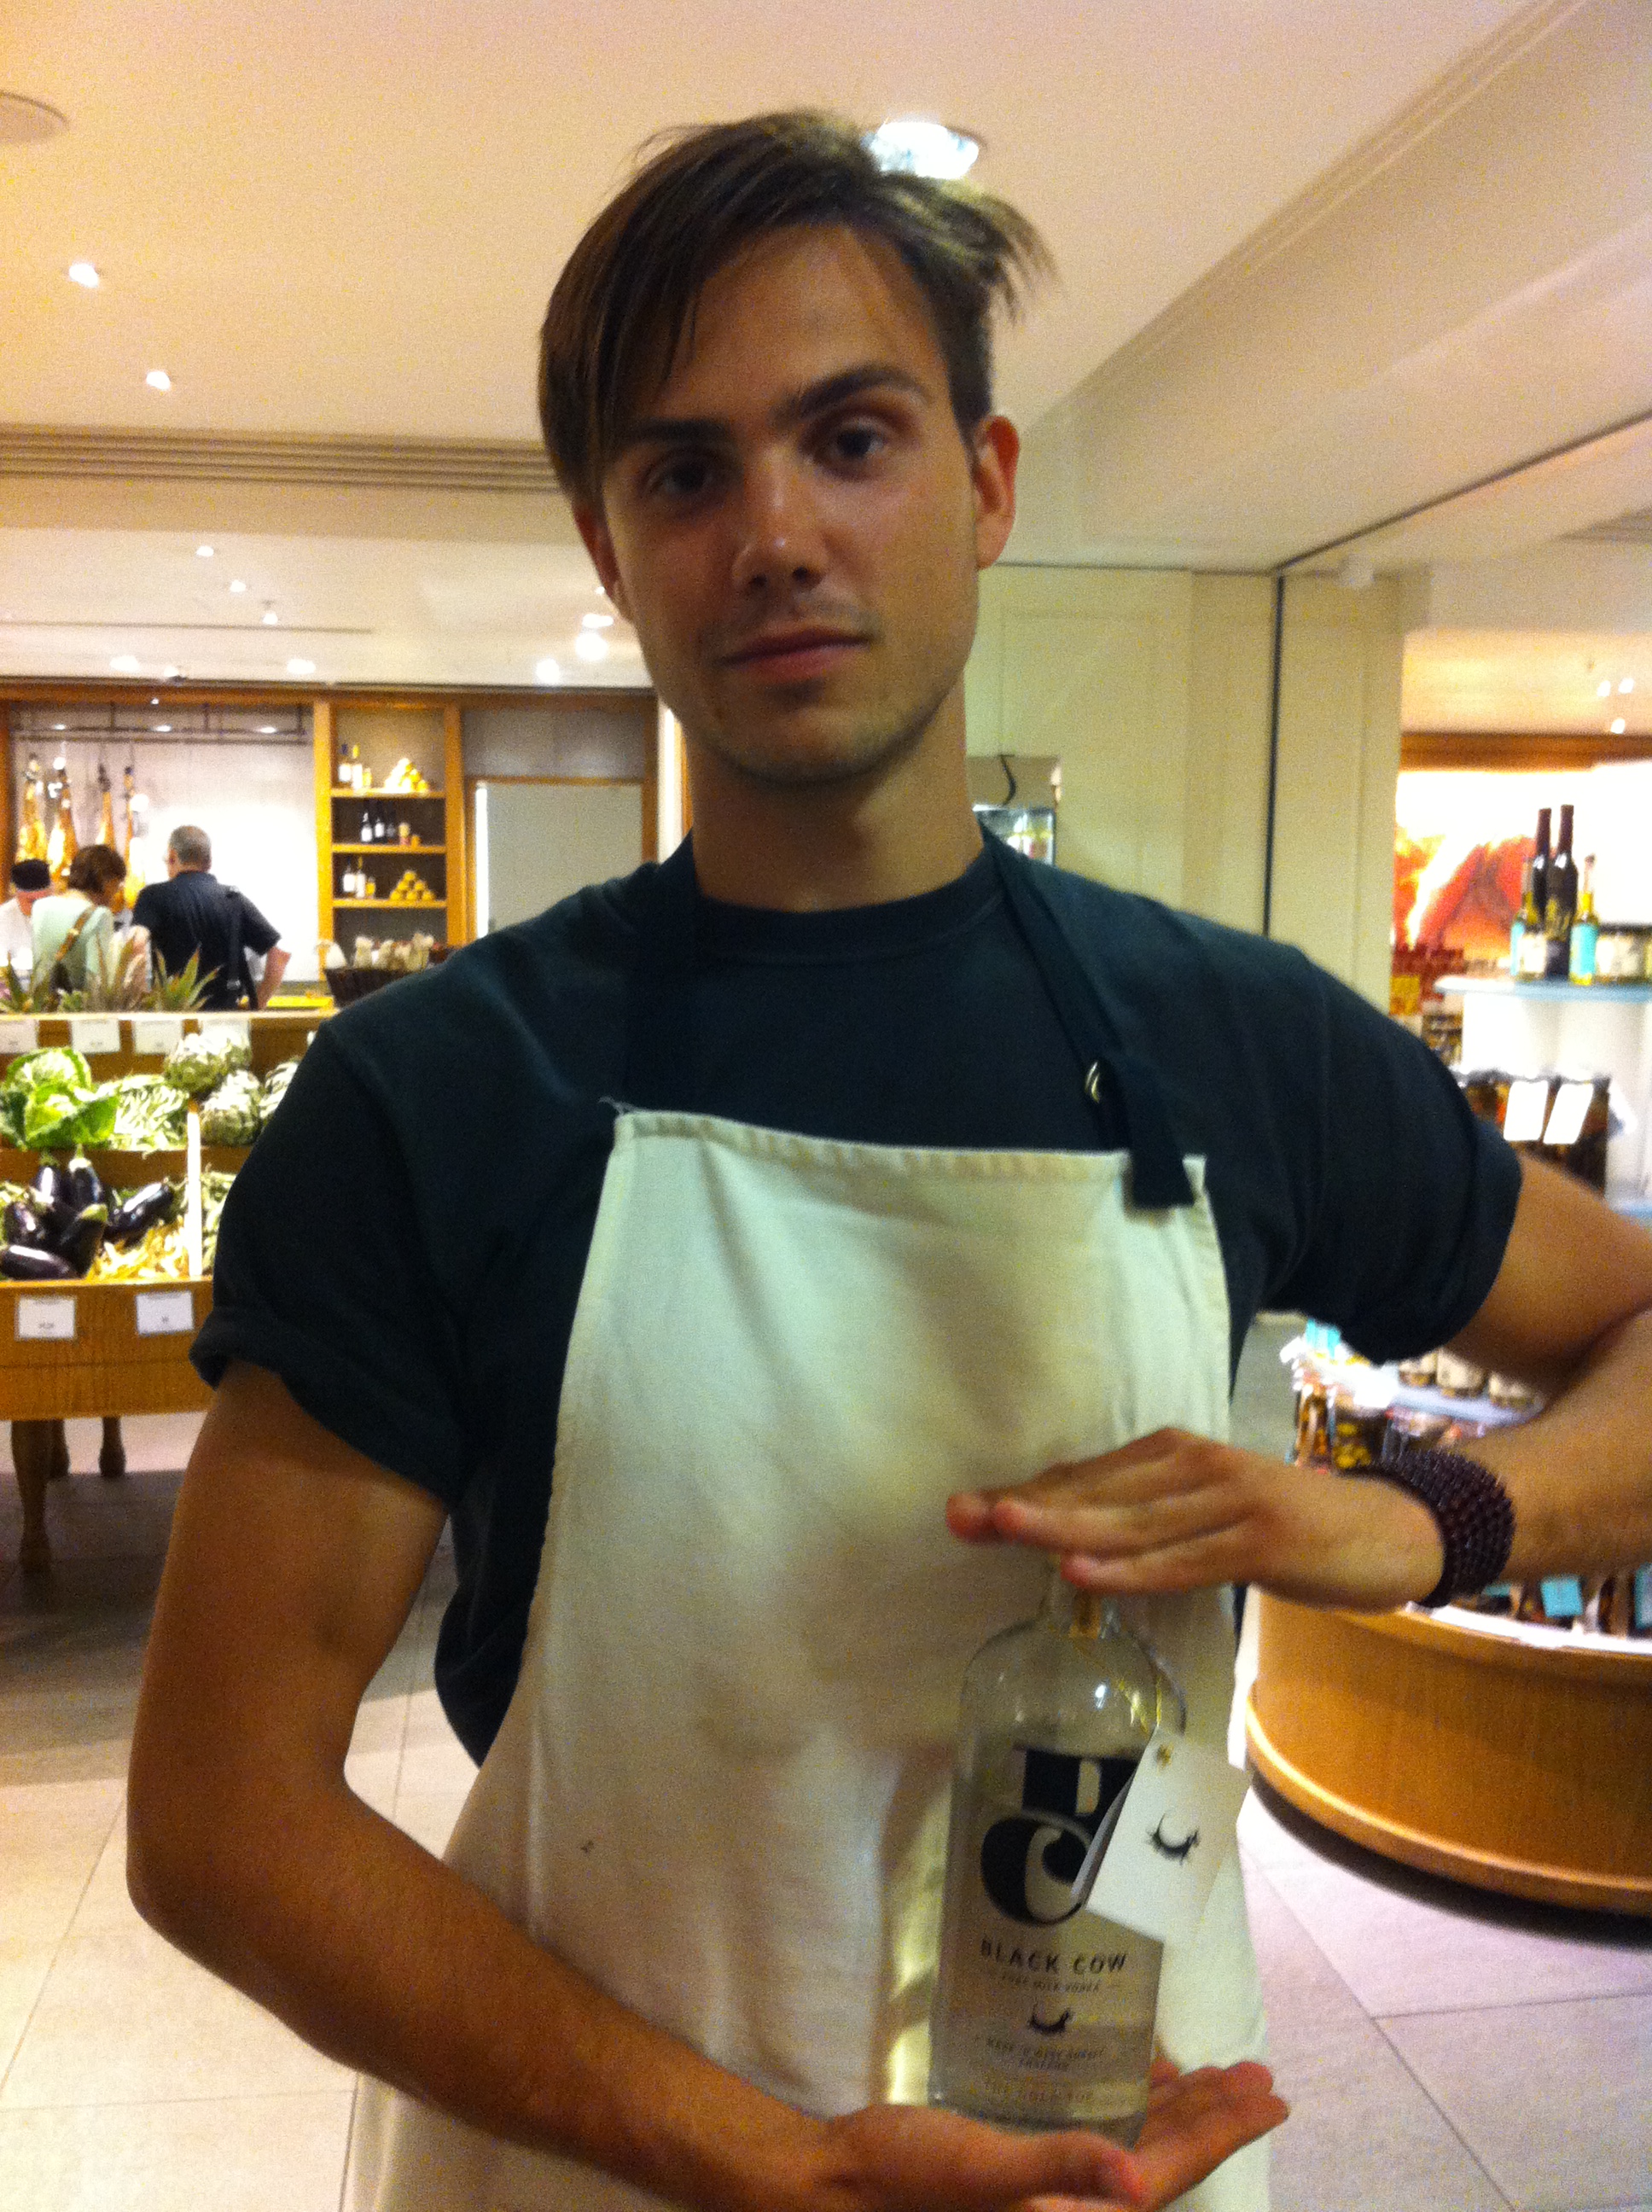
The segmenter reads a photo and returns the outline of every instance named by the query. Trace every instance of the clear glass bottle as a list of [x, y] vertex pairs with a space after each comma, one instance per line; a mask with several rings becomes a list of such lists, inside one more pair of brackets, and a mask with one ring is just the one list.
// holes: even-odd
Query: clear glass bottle
[[1122, 1626], [1111, 1601], [1076, 1590], [1055, 1574], [1039, 1615], [988, 1640], [966, 1669], [955, 1771], [939, 1970], [932, 2024], [930, 2102], [1005, 2126], [1038, 2129], [1084, 2125], [1132, 2145], [1145, 2113], [1162, 1950], [1157, 1942], [1090, 1912], [1087, 1903], [1127, 1787], [1156, 1728], [1185, 1727], [1182, 1696], [1147, 1649]]

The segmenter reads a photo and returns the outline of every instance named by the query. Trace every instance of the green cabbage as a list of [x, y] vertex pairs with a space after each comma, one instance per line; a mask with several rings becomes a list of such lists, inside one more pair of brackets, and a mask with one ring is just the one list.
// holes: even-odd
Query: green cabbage
[[90, 1089], [94, 1082], [89, 1065], [79, 1052], [66, 1047], [50, 1047], [20, 1055], [10, 1063], [4, 1078], [3, 1092], [10, 1096], [27, 1095], [39, 1087], [52, 1085], [61, 1088]]
[[23, 1121], [23, 1141], [28, 1148], [46, 1151], [72, 1151], [108, 1146], [112, 1137], [118, 1101], [113, 1086], [86, 1087], [46, 1084], [33, 1090], [28, 1096]]

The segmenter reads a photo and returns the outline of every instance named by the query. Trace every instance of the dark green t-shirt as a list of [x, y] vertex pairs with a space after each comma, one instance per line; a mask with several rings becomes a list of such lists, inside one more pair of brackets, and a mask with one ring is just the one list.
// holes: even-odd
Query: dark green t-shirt
[[[625, 1072], [625, 988], [643, 874], [580, 893], [532, 921], [487, 938], [426, 975], [394, 984], [325, 1025], [232, 1191], [218, 1243], [214, 1308], [194, 1354], [209, 1382], [234, 1358], [275, 1370], [307, 1411], [368, 1458], [435, 1493], [452, 1512], [459, 1582], [438, 1644], [437, 1684], [457, 1731], [478, 1759], [493, 1738], [513, 1686], [545, 1526], [561, 1376]], [[1333, 1322], [1377, 1358], [1443, 1342], [1479, 1310], [1499, 1267], [1520, 1185], [1515, 1156], [1466, 1109], [1453, 1079], [1415, 1039], [1295, 952], [1063, 873], [1045, 884], [1122, 1042], [1155, 1064], [1182, 1151], [1204, 1156], [1228, 1282], [1234, 1360], [1258, 1309], [1287, 1306]], [[794, 915], [701, 902], [692, 1091], [705, 1109], [729, 1119], [842, 1140], [951, 1148], [1079, 1150], [1112, 1142], [1082, 1091], [1075, 1057], [985, 856], [955, 882], [924, 896], [868, 908]]]

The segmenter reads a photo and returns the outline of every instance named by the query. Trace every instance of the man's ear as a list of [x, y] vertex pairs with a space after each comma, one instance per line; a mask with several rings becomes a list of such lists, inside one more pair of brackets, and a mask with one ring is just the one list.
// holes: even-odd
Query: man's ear
[[628, 623], [632, 617], [615, 556], [611, 538], [601, 509], [576, 504], [573, 509], [574, 520], [607, 596]]
[[971, 471], [975, 497], [977, 566], [984, 569], [997, 561], [1008, 542], [1016, 514], [1015, 485], [1020, 448], [1019, 434], [1008, 417], [994, 414], [983, 419], [972, 435]]

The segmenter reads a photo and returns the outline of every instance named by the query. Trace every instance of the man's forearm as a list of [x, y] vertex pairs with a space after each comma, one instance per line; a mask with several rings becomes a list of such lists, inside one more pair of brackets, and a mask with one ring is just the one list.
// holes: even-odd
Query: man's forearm
[[1466, 1449], [1499, 1475], [1515, 1506], [1515, 1537], [1507, 1574], [1515, 1581], [1549, 1572], [1603, 1572], [1652, 1560], [1652, 1311], [1637, 1316], [1608, 1333], [1538, 1417], [1525, 1425], [1493, 1432]]
[[258, 1008], [265, 1008], [289, 964], [290, 956], [279, 946], [276, 946], [265, 956], [264, 968], [256, 994], [256, 1002]]
[[[210, 1857], [185, 1844], [175, 1856], [140, 1822], [131, 1844], [131, 1887], [142, 1910], [173, 1942], [273, 2011], [315, 2047], [499, 2136], [592, 2163], [669, 2198], [728, 2212], [766, 2212], [803, 2203], [818, 2178], [825, 2144], [822, 2125], [755, 2089], [638, 2018], [529, 1939], [471, 1885], [339, 1786], [328, 1791], [279, 1790], [230, 1823], [210, 1822], [220, 1840]], [[226, 1836], [258, 1836], [256, 1853], [225, 1844]]]

